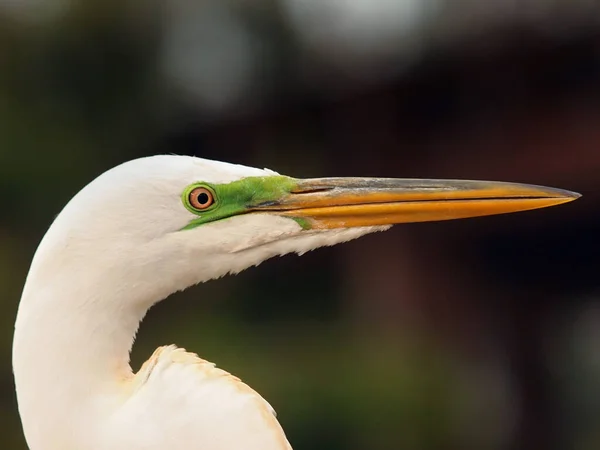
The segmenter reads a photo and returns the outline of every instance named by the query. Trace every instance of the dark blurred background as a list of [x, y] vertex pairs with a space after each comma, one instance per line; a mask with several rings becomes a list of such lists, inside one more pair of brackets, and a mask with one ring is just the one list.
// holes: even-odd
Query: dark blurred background
[[0, 0], [0, 442], [3, 449], [25, 449], [15, 402], [10, 357], [14, 317], [30, 259], [45, 230], [67, 200], [96, 175], [125, 160], [158, 153], [186, 154], [262, 167], [297, 177], [346, 175], [486, 179], [543, 184], [582, 192], [577, 202], [545, 210], [462, 221], [405, 225], [338, 247], [272, 260], [255, 269], [185, 291], [154, 308], [144, 323], [132, 357], [136, 368], [159, 344], [178, 343], [241, 377], [272, 402], [295, 450], [451, 450], [455, 449], [598, 450], [600, 443], [600, 6], [597, 0], [99, 0]]

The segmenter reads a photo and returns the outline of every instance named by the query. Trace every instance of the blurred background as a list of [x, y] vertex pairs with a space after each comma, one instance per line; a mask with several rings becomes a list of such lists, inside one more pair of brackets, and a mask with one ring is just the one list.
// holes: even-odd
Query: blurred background
[[295, 450], [600, 449], [600, 3], [595, 0], [103, 0], [0, 0], [0, 444], [3, 449], [26, 449], [15, 404], [10, 357], [14, 317], [31, 256], [49, 224], [72, 195], [98, 174], [125, 160], [158, 153], [186, 154], [273, 169], [292, 176], [372, 176], [487, 179], [551, 185], [584, 193], [577, 202], [545, 210], [461, 221], [405, 225], [337, 247], [269, 261], [254, 269], [191, 289], [153, 308], [142, 327], [132, 360], [136, 369], [159, 344], [178, 343], [242, 378], [272, 402]]

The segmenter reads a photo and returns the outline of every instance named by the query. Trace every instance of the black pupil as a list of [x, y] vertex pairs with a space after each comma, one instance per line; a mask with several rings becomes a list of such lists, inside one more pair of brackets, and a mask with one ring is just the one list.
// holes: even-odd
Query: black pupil
[[206, 192], [202, 192], [198, 194], [197, 199], [198, 204], [203, 205], [207, 204], [208, 203], [210, 199], [208, 194]]

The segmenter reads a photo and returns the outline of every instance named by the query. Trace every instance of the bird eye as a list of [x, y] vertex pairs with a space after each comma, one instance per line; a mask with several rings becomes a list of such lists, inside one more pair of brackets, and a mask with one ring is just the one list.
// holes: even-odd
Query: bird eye
[[202, 187], [197, 187], [192, 190], [189, 194], [189, 202], [191, 206], [195, 209], [199, 210], [203, 210], [209, 208], [214, 202], [214, 196], [212, 192], [206, 188]]

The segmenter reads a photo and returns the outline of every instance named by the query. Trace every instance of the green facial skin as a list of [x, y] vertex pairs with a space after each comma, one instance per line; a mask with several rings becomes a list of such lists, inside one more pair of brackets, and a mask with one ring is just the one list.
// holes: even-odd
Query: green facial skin
[[[226, 184], [213, 184], [198, 182], [187, 187], [182, 194], [182, 202], [189, 211], [198, 216], [182, 229], [184, 230], [193, 229], [201, 225], [250, 212], [255, 208], [273, 203], [287, 195], [297, 186], [296, 179], [284, 176], [266, 176], [262, 177], [249, 177]], [[212, 192], [214, 197], [214, 203], [206, 209], [199, 210], [193, 207], [189, 200], [190, 192], [199, 187], [206, 188]], [[301, 218], [292, 218], [304, 229], [310, 229], [309, 221]]]

